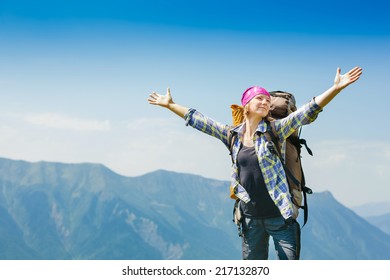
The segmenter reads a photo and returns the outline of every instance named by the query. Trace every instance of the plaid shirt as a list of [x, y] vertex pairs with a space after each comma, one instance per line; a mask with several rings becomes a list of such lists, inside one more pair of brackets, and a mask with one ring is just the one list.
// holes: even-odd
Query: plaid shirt
[[[280, 159], [272, 152], [268, 149], [267, 144], [268, 141], [264, 134], [267, 130], [267, 124], [263, 119], [258, 126], [253, 140], [261, 171], [270, 196], [273, 200], [285, 219], [292, 217], [293, 213], [293, 209], [286, 176]], [[238, 176], [237, 157], [242, 141], [243, 133], [245, 129], [245, 123], [235, 127], [219, 123], [205, 116], [194, 109], [190, 109], [184, 117], [186, 124], [191, 126], [222, 141], [228, 147], [228, 138], [231, 129], [239, 134], [233, 145], [232, 154], [233, 164], [232, 162], [231, 189], [235, 196], [245, 202], [249, 202], [250, 198], [244, 187], [242, 187]], [[281, 142], [282, 156], [285, 158], [286, 138], [296, 131], [300, 126], [308, 124], [314, 121], [322, 108], [316, 104], [314, 99], [286, 117], [274, 122], [276, 131]]]

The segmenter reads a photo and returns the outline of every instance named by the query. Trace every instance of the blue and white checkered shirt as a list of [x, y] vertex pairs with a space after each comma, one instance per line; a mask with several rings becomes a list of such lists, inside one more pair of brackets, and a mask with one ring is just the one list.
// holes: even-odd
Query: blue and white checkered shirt
[[[267, 139], [264, 134], [267, 130], [267, 122], [262, 119], [258, 125], [254, 138], [254, 144], [258, 158], [260, 168], [269, 194], [285, 219], [292, 217], [293, 213], [293, 209], [286, 176], [280, 159], [272, 152], [267, 147]], [[274, 124], [276, 133], [281, 142], [281, 146], [282, 156], [285, 157], [286, 139], [300, 127], [314, 121], [322, 109], [313, 99], [303, 106], [283, 119], [275, 120]], [[209, 118], [194, 109], [190, 109], [184, 117], [186, 124], [191, 126], [199, 130], [220, 140], [229, 148], [228, 143], [229, 134], [232, 127], [229, 125], [224, 125]], [[238, 134], [233, 144], [232, 155], [233, 162], [232, 167], [231, 184], [231, 188], [235, 196], [245, 202], [249, 202], [250, 198], [245, 189], [240, 185], [240, 181], [238, 176], [237, 159], [238, 152], [241, 145], [242, 138], [245, 128], [245, 123], [233, 128]]]

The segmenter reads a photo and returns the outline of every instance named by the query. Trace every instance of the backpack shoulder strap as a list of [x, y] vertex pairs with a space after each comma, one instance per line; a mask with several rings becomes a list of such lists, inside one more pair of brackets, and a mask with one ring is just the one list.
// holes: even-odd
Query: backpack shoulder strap
[[232, 126], [228, 133], [228, 139], [227, 148], [228, 146], [230, 156], [231, 156], [232, 162], [233, 164], [233, 156], [232, 158], [233, 147], [236, 137], [237, 139], [238, 133], [233, 130], [234, 126], [233, 128]]
[[276, 147], [277, 156], [278, 156], [282, 163], [284, 169], [287, 174], [288, 177], [298, 186], [302, 185], [301, 184], [301, 183], [292, 173], [286, 165], [285, 160], [282, 158], [280, 145], [277, 137], [275, 131], [274, 123], [266, 121], [268, 122], [267, 131], [265, 134], [265, 136], [273, 142]]
[[275, 127], [273, 122], [269, 122], [268, 120], [266, 121], [267, 125], [267, 130], [264, 135], [266, 135], [265, 136], [269, 142], [273, 142], [277, 150], [272, 152], [276, 152], [277, 155], [284, 165], [284, 160], [282, 156], [279, 141], [277, 135], [275, 131]]
[[272, 141], [276, 147], [276, 152], [275, 150], [271, 148], [271, 152], [274, 152], [279, 158], [285, 171], [287, 176], [293, 181], [295, 185], [300, 186], [302, 190], [304, 198], [304, 205], [299, 207], [303, 208], [304, 212], [304, 222], [303, 226], [305, 225], [308, 219], [308, 210], [307, 199], [306, 194], [311, 194], [312, 192], [311, 188], [306, 187], [304, 181], [304, 177], [302, 167], [301, 168], [302, 175], [303, 181], [301, 182], [295, 177], [285, 163], [284, 159], [282, 158], [281, 151], [278, 139], [278, 137], [276, 136], [274, 124], [275, 123], [267, 121], [267, 130], [265, 134], [266, 137], [268, 141]]

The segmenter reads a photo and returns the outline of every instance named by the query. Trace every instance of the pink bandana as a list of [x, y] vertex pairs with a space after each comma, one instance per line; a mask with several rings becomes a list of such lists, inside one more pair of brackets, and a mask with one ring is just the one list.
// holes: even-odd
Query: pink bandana
[[254, 98], [256, 96], [262, 94], [267, 96], [270, 97], [270, 95], [268, 92], [268, 91], [261, 87], [255, 86], [248, 88], [243, 94], [241, 100], [242, 105], [243, 107], [250, 102], [250, 100]]

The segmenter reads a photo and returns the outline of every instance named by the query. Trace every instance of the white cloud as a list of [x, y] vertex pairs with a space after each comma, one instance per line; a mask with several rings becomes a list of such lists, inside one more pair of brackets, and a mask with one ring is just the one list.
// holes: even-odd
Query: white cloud
[[82, 131], [105, 131], [110, 130], [110, 122], [107, 120], [99, 121], [101, 120], [91, 120], [81, 119], [64, 115], [57, 113], [52, 113], [49, 112], [45, 113], [36, 113], [24, 114], [22, 117], [23, 120], [31, 124], [50, 128], [63, 129]]
[[176, 119], [174, 116], [171, 118], [160, 118], [156, 117], [150, 118], [142, 118], [134, 119], [130, 121], [127, 122], [126, 127], [127, 129], [139, 131], [146, 131], [150, 132], [151, 130], [154, 131], [164, 131], [168, 132], [174, 130], [180, 129], [180, 127], [185, 127], [185, 125], [184, 121], [177, 117]]
[[390, 143], [382, 141], [372, 141], [368, 142], [361, 139], [356, 140], [344, 141], [326, 141], [318, 143], [313, 143], [310, 147], [312, 148], [314, 156], [312, 157], [303, 152], [302, 157], [307, 183], [315, 191], [329, 190], [338, 198], [343, 202], [351, 206], [361, 204], [367, 201], [378, 201], [384, 197], [390, 197], [390, 192], [388, 186], [388, 174], [390, 166]]
[[165, 169], [180, 172], [196, 174], [211, 178], [229, 180], [230, 172], [230, 161], [228, 150], [216, 139], [186, 126], [184, 120], [177, 117], [169, 118], [149, 118], [135, 119], [126, 124], [127, 131], [115, 131], [119, 135], [112, 136], [116, 142], [115, 146], [121, 149], [112, 149], [109, 158], [109, 166], [120, 173], [132, 176], [142, 174], [159, 169]]

